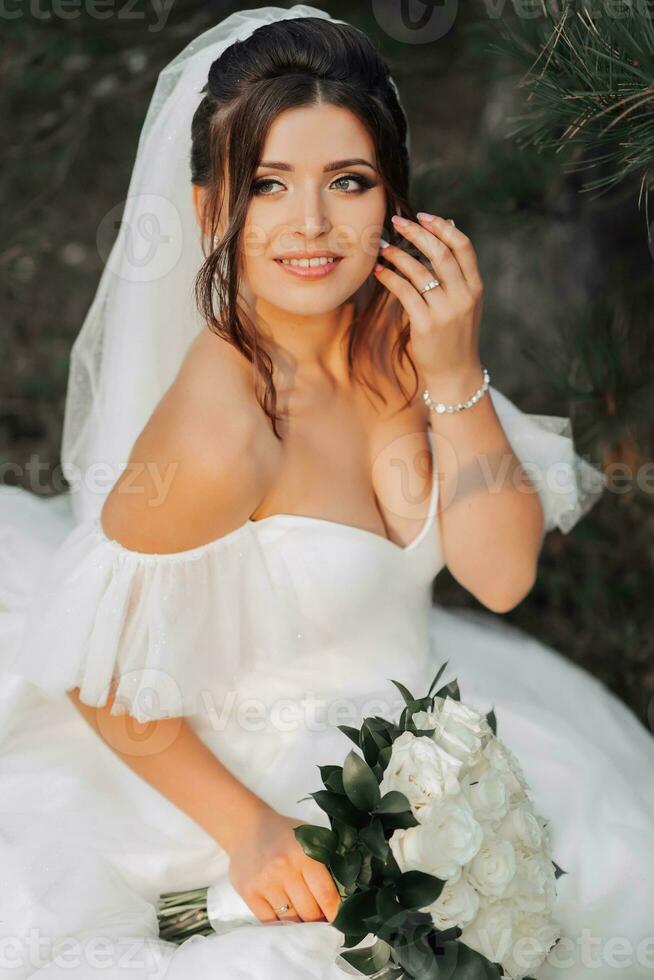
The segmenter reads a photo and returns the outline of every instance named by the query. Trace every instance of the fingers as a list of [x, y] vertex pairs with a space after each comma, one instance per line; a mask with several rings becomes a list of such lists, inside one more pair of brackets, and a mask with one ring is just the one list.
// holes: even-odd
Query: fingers
[[291, 877], [285, 884], [293, 906], [303, 921], [320, 921], [323, 917], [323, 912], [310, 890], [302, 874], [298, 872]]
[[262, 922], [271, 922], [277, 920], [277, 916], [269, 902], [263, 896], [256, 894], [246, 897], [242, 894], [243, 899], [253, 913]]
[[[280, 920], [288, 920], [298, 922], [302, 921], [294, 902], [285, 889], [272, 887], [266, 894], [266, 899], [272, 907], [274, 917]], [[285, 905], [290, 905], [289, 909], [285, 911], [277, 911]]]
[[373, 270], [375, 276], [400, 302], [408, 314], [413, 325], [418, 329], [421, 323], [427, 329], [431, 312], [430, 307], [425, 303], [413, 284], [392, 270], [384, 267], [380, 264], [376, 264]]
[[[432, 264], [435, 274], [447, 292], [466, 285], [462, 269], [447, 241], [437, 237], [431, 227], [423, 227], [418, 223], [403, 219], [396, 215], [392, 220], [397, 230], [425, 254]], [[424, 285], [424, 281], [419, 280], [418, 287]], [[453, 227], [446, 222], [448, 228]], [[388, 250], [384, 250], [385, 257]]]
[[[401, 248], [390, 244], [383, 248], [381, 255], [399, 269], [414, 287], [418, 290], [424, 287], [431, 278], [440, 278], [440, 272], [436, 275], [435, 270], [431, 270], [424, 264]], [[421, 300], [427, 302], [439, 298], [436, 291], [431, 291], [420, 295]]]
[[317, 861], [310, 861], [303, 869], [303, 877], [327, 920], [332, 921], [336, 916], [341, 900], [333, 878], [326, 866]]
[[422, 224], [450, 249], [454, 256], [468, 285], [473, 291], [478, 290], [483, 286], [475, 250], [469, 237], [443, 217], [437, 216], [425, 215]]

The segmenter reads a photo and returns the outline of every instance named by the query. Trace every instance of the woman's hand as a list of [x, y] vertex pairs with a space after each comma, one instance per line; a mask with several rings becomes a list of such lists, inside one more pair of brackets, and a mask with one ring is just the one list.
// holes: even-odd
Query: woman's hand
[[[295, 921], [332, 921], [336, 915], [341, 900], [334, 879], [325, 865], [307, 856], [293, 833], [293, 829], [305, 822], [282, 815], [264, 804], [257, 815], [256, 821], [230, 853], [229, 877], [232, 884], [256, 916], [263, 922], [281, 919]], [[287, 912], [277, 913], [273, 910], [287, 904], [291, 907]]]
[[[478, 347], [483, 298], [483, 284], [479, 273], [476, 254], [469, 238], [445, 218], [419, 213], [420, 223], [393, 216], [394, 227], [428, 258], [431, 268], [398, 246], [389, 245], [381, 249], [381, 256], [396, 266], [399, 273], [380, 264], [375, 265], [375, 275], [401, 303], [409, 316], [412, 352], [418, 369], [426, 380], [444, 381], [477, 378], [481, 385], [482, 373]], [[440, 285], [421, 294], [420, 290], [431, 278], [439, 279]]]

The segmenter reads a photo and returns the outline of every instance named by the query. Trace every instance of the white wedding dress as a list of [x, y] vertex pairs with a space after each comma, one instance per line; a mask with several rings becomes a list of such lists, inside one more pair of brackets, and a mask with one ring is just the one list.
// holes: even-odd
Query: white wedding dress
[[[6, 486], [0, 493], [0, 969], [1, 978], [178, 980], [334, 980], [345, 976], [335, 961], [342, 935], [328, 922], [251, 924], [176, 945], [158, 939], [156, 903], [159, 893], [208, 885], [227, 875], [228, 857], [208, 834], [125, 765], [86, 723], [64, 692], [77, 685], [86, 704], [103, 705], [111, 678], [120, 678], [115, 707], [141, 720], [185, 714], [211, 749], [243, 782], [283, 814], [327, 826], [327, 819], [307, 795], [321, 787], [317, 764], [342, 762], [351, 745], [337, 724], [359, 725], [362, 715], [399, 713], [399, 695], [390, 677], [423, 695], [442, 661], [450, 662], [441, 682], [458, 677], [462, 699], [485, 711], [495, 708], [499, 735], [521, 760], [537, 811], [551, 820], [554, 859], [568, 873], [558, 879], [558, 916], [565, 939], [558, 958], [537, 970], [539, 980], [641, 979], [654, 973], [654, 741], [632, 712], [591, 675], [489, 612], [450, 611], [431, 604], [431, 582], [445, 564], [438, 536], [437, 481], [433, 482], [429, 517], [407, 548], [366, 530], [314, 517], [281, 514], [245, 524], [211, 543], [175, 554], [138, 554], [107, 538], [96, 518], [74, 522], [69, 493], [48, 500]], [[564, 462], [591, 476], [556, 418], [527, 415], [496, 389], [489, 391], [515, 453], [545, 468]], [[568, 530], [588, 506], [574, 488], [540, 487], [547, 527]]]

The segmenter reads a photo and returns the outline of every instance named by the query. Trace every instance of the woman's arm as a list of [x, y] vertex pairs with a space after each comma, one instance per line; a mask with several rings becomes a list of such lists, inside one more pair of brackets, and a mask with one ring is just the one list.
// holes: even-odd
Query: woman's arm
[[175, 717], [141, 723], [129, 714], [110, 715], [113, 695], [102, 708], [88, 705], [79, 700], [79, 688], [75, 688], [67, 694], [89, 725], [117, 756], [165, 797], [187, 814], [206, 831], [230, 854], [245, 831], [252, 832], [263, 818], [267, 809], [263, 801], [231, 774], [205, 744], [185, 718]]
[[[467, 411], [439, 414], [429, 410], [440, 480], [438, 536], [443, 546], [445, 562], [455, 578], [489, 608], [502, 613], [517, 604], [532, 588], [543, 538], [544, 516], [537, 492], [510, 446], [488, 393]], [[422, 251], [437, 274], [438, 288], [423, 291], [429, 275], [424, 264], [399, 246], [387, 245], [381, 254], [404, 275], [378, 263], [374, 270], [380, 282], [399, 300], [408, 315], [412, 358], [433, 401], [454, 404], [469, 399], [484, 380], [479, 354], [479, 338], [484, 289], [472, 241], [448, 219], [418, 211], [418, 222], [396, 215], [391, 219], [398, 232]]]
[[128, 714], [110, 715], [113, 696], [99, 709], [79, 701], [79, 687], [67, 693], [82, 715], [108, 747], [136, 773], [210, 834], [230, 856], [230, 878], [238, 892], [261, 922], [277, 920], [274, 909], [289, 901], [296, 913], [285, 917], [298, 921], [333, 920], [341, 899], [332, 878], [324, 865], [306, 856], [293, 833], [293, 828], [304, 822], [278, 813], [232, 774], [209, 749], [185, 718], [177, 717], [140, 723]]
[[[485, 605], [496, 612], [504, 612], [514, 607], [529, 593], [535, 581], [538, 557], [543, 541], [544, 516], [537, 491], [509, 443], [493, 406], [490, 394], [486, 393], [472, 408], [456, 413], [429, 413], [440, 480], [439, 507], [439, 528], [445, 561], [453, 576]], [[435, 398], [449, 404], [468, 399], [482, 381], [482, 368], [478, 364], [460, 376], [425, 378], [425, 384]]]
[[[135, 464], [128, 480], [118, 479], [102, 508], [101, 523], [106, 534], [131, 552], [170, 554], [201, 546], [242, 525], [260, 502], [271, 475], [268, 429], [262, 425], [260, 411], [254, 411], [244, 375], [225, 346], [218, 349], [211, 343], [224, 344], [219, 338], [203, 335], [193, 346], [173, 385], [165, 394], [135, 444], [129, 462]], [[139, 723], [131, 714], [110, 715], [112, 698], [100, 708], [83, 704], [75, 687], [67, 693], [92, 728], [129, 767], [209, 833], [230, 856], [229, 879], [255, 915], [264, 922], [277, 919], [274, 909], [288, 903], [295, 911], [283, 917], [298, 920], [334, 919], [341, 898], [326, 866], [306, 856], [292, 829], [304, 822], [276, 812], [223, 765], [182, 716]]]

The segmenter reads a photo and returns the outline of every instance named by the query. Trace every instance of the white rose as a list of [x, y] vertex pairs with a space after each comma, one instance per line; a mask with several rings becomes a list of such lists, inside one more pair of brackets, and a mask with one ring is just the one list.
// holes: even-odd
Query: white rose
[[420, 870], [446, 880], [456, 875], [462, 865], [466, 865], [477, 852], [483, 840], [483, 832], [465, 798], [460, 794], [456, 797], [446, 797], [432, 804], [428, 809], [428, 820], [414, 827], [395, 830], [388, 841], [400, 871]]
[[518, 844], [523, 848], [529, 851], [536, 851], [541, 849], [545, 839], [543, 830], [530, 801], [526, 799], [519, 802], [509, 810], [496, 828], [497, 835], [502, 838]]
[[505, 957], [509, 954], [512, 947], [512, 918], [510, 909], [503, 901], [495, 901], [481, 906], [475, 920], [463, 929], [459, 941], [477, 951], [492, 962], [503, 962]]
[[538, 913], [551, 912], [556, 899], [556, 879], [554, 867], [547, 855], [541, 852], [526, 855], [516, 853], [516, 872], [514, 882], [514, 898], [519, 909], [524, 913], [531, 912]]
[[468, 866], [465, 873], [467, 881], [482, 895], [488, 898], [503, 898], [507, 893], [508, 887], [516, 874], [516, 856], [511, 841], [489, 837], [484, 840], [479, 850]]
[[558, 922], [536, 913], [526, 914], [517, 913], [513, 918], [512, 948], [501, 961], [502, 969], [514, 980], [520, 980], [540, 967], [547, 957], [549, 951], [562, 935]]
[[494, 822], [503, 819], [509, 810], [510, 792], [504, 777], [493, 769], [487, 769], [473, 782], [466, 781], [463, 791], [469, 801], [478, 820], [486, 822]]
[[482, 751], [482, 758], [486, 759], [490, 768], [503, 778], [509, 790], [509, 800], [512, 805], [525, 797], [529, 787], [519, 762], [509, 748], [499, 739], [494, 737], [486, 745]]
[[417, 728], [433, 730], [432, 738], [441, 746], [467, 766], [474, 765], [487, 741], [494, 735], [485, 717], [470, 707], [453, 698], [447, 696], [435, 698], [433, 710], [416, 712], [413, 716], [413, 721]]
[[380, 791], [382, 795], [392, 790], [402, 792], [408, 799], [416, 819], [421, 820], [421, 812], [435, 800], [451, 795], [460, 794], [459, 774], [461, 769], [460, 761], [449, 754], [428, 737], [417, 737], [410, 732], [405, 732], [393, 742], [391, 755], [380, 784]]
[[480, 903], [479, 896], [473, 887], [464, 879], [459, 871], [458, 875], [448, 880], [437, 900], [423, 910], [431, 914], [435, 927], [442, 930], [457, 926], [462, 928], [473, 920], [477, 914]]
[[552, 838], [550, 821], [538, 814], [535, 814], [538, 823], [542, 833], [541, 850], [549, 856], [552, 856]]

